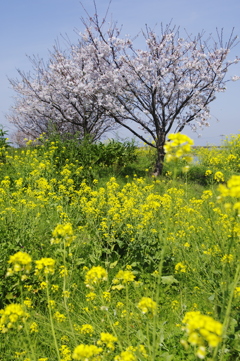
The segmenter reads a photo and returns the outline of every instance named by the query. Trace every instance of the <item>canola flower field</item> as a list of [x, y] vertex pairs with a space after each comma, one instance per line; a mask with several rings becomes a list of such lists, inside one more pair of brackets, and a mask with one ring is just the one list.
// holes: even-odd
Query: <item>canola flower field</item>
[[[3, 146], [0, 155], [0, 230], [1, 234], [0, 255], [0, 361], [58, 361], [81, 360], [85, 361], [192, 360], [240, 360], [240, 217], [240, 137], [236, 135], [226, 139], [223, 149], [197, 149], [198, 164], [191, 165], [193, 140], [181, 134], [173, 134], [165, 147], [167, 164], [162, 177], [156, 178], [146, 171], [145, 176], [134, 175], [121, 178], [113, 173], [102, 179], [94, 178], [94, 168], [82, 166], [80, 160], [66, 157], [68, 150], [55, 141], [19, 149], [10, 149]], [[136, 150], [137, 157], [150, 157], [150, 149], [143, 148]]]

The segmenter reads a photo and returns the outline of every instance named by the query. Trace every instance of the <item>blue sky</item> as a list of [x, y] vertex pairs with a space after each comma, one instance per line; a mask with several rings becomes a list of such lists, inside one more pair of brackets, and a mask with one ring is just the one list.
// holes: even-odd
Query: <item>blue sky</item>
[[[5, 120], [5, 115], [13, 103], [14, 92], [10, 87], [7, 77], [14, 78], [18, 76], [16, 68], [26, 71], [31, 70], [31, 65], [26, 55], [38, 55], [44, 59], [48, 60], [48, 54], [57, 39], [61, 40], [61, 35], [67, 34], [72, 41], [76, 40], [74, 29], [83, 30], [80, 18], [85, 15], [79, 0], [1, 0], [0, 5], [0, 47], [1, 51], [0, 62], [0, 124], [4, 125], [6, 130], [13, 132], [15, 128]], [[194, 35], [203, 30], [208, 34], [215, 33], [216, 28], [224, 28], [225, 39], [227, 40], [233, 27], [235, 27], [235, 34], [240, 37], [240, 24], [239, 20], [240, 10], [240, 0], [120, 0], [113, 0], [109, 11], [113, 19], [123, 26], [122, 35], [129, 34], [134, 37], [147, 23], [150, 27], [156, 26], [156, 32], [162, 21], [166, 25], [172, 18], [172, 23], [180, 26], [183, 35], [185, 29]], [[226, 92], [217, 94], [217, 98], [210, 107], [212, 116], [210, 120], [210, 127], [201, 131], [201, 138], [189, 130], [184, 132], [194, 138], [196, 144], [219, 144], [223, 135], [235, 134], [240, 131], [240, 81], [228, 83]], [[101, 17], [105, 13], [109, 0], [96, 0], [98, 11]], [[227, 76], [240, 75], [240, 63], [231, 67]], [[93, 5], [91, 0], [81, 0], [84, 6], [93, 15]], [[240, 43], [230, 52], [229, 59], [234, 58], [237, 54], [240, 58]], [[123, 131], [119, 131], [119, 135], [126, 136], [130, 135]], [[139, 39], [138, 46], [145, 46]]]

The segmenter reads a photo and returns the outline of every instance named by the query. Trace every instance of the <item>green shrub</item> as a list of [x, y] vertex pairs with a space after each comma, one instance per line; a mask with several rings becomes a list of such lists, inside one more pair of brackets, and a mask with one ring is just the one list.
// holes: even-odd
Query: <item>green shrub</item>
[[5, 154], [6, 148], [7, 150], [10, 146], [10, 142], [8, 140], [7, 136], [8, 132], [4, 130], [2, 126], [0, 126], [0, 162], [5, 162], [6, 159]]

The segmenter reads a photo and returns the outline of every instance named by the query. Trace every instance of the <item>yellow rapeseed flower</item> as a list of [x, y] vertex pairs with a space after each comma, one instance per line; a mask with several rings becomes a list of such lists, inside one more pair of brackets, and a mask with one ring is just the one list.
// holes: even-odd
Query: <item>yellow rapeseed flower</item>
[[64, 277], [68, 275], [68, 271], [66, 267], [62, 265], [61, 267], [60, 265], [60, 268], [59, 273], [61, 277]]
[[94, 329], [92, 325], [88, 324], [85, 324], [81, 326], [80, 331], [81, 334], [87, 334], [92, 335], [94, 333]]
[[113, 280], [113, 283], [120, 283], [118, 282], [122, 281], [122, 283], [129, 283], [134, 281], [135, 277], [135, 276], [132, 271], [128, 270], [122, 271], [124, 270], [120, 270], [117, 274]]
[[114, 359], [114, 361], [137, 361], [137, 359], [133, 352], [126, 350], [127, 351], [122, 351], [120, 355], [117, 355]]
[[157, 303], [150, 298], [148, 297], [142, 297], [142, 298], [138, 304], [138, 308], [142, 311], [143, 314], [150, 312], [154, 314], [156, 313], [157, 309]]
[[105, 345], [108, 348], [113, 351], [115, 350], [115, 347], [114, 342], [115, 344], [118, 340], [117, 337], [116, 337], [109, 333], [105, 333], [103, 331], [100, 335], [100, 340], [97, 341], [97, 344], [101, 346], [101, 345]]
[[71, 361], [72, 359], [71, 355], [72, 355], [71, 349], [66, 345], [61, 345], [59, 349], [61, 357], [61, 361]]
[[108, 302], [112, 301], [111, 300], [111, 293], [109, 292], [103, 292], [103, 298]]
[[39, 331], [38, 326], [39, 325], [35, 322], [32, 322], [30, 326], [30, 333], [35, 333]]
[[56, 319], [57, 322], [64, 322], [66, 320], [66, 316], [63, 314], [62, 314], [58, 311], [54, 313], [53, 318]]
[[38, 275], [43, 271], [44, 274], [53, 274], [54, 272], [55, 260], [51, 258], [42, 258], [42, 259], [35, 261], [36, 265], [35, 270], [35, 274]]
[[25, 307], [32, 308], [33, 308], [31, 299], [27, 297], [24, 301], [23, 303], [27, 306]]
[[62, 292], [62, 297], [66, 298], [70, 298], [70, 294], [71, 295], [69, 291], [67, 290], [66, 290]]
[[21, 329], [22, 327], [22, 323], [25, 322], [29, 315], [24, 309], [22, 305], [18, 304], [10, 304], [5, 307], [5, 309], [0, 310], [0, 317], [1, 315], [0, 322], [0, 332], [4, 333], [13, 328]]
[[92, 292], [91, 292], [86, 295], [86, 299], [87, 301], [91, 301], [95, 300], [96, 296], [97, 296], [96, 293]]
[[210, 170], [206, 170], [205, 175], [206, 176], [208, 176], [212, 174], [212, 171]]
[[51, 240], [51, 244], [57, 244], [64, 240], [65, 240], [66, 244], [66, 246], [70, 246], [72, 242], [76, 237], [73, 234], [72, 224], [69, 221], [68, 223], [62, 224], [58, 224], [55, 228], [52, 233], [53, 238]]
[[214, 180], [216, 180], [218, 182], [224, 182], [224, 176], [222, 172], [218, 171], [214, 174]]
[[191, 311], [186, 313], [184, 318], [182, 322], [186, 325], [184, 328], [188, 335], [188, 342], [193, 345], [203, 346], [205, 340], [210, 347], [215, 347], [221, 342], [222, 336], [223, 327], [221, 323], [213, 319], [211, 316], [203, 315], [198, 311]]
[[240, 287], [236, 287], [234, 290], [234, 297], [240, 297]]
[[103, 281], [106, 281], [108, 276], [107, 273], [107, 272], [103, 267], [99, 266], [96, 266], [87, 271], [85, 278], [85, 283], [87, 287], [92, 288], [93, 288], [93, 286], [97, 285]]
[[206, 355], [206, 348], [203, 346], [199, 346], [196, 352], [196, 356], [201, 359], [203, 359]]
[[73, 353], [72, 356], [73, 359], [76, 360], [88, 361], [93, 360], [97, 356], [104, 350], [94, 345], [90, 345], [80, 344], [75, 348]]
[[51, 289], [53, 292], [57, 292], [59, 289], [59, 285], [54, 285], [54, 283], [51, 287]]
[[8, 269], [8, 275], [10, 275], [14, 273], [15, 272], [24, 272], [29, 273], [31, 269], [32, 265], [31, 266], [32, 260], [31, 256], [24, 252], [22, 252], [20, 251], [15, 254], [11, 256], [8, 262], [10, 264], [12, 264], [13, 268], [14, 269]]
[[186, 273], [187, 269], [187, 266], [183, 263], [185, 262], [180, 262], [176, 264], [175, 267], [175, 273], [180, 273], [178, 272]]
[[56, 306], [56, 301], [55, 300], [51, 300], [51, 298], [48, 302], [48, 304], [49, 308], [54, 309]]
[[236, 175], [234, 175], [228, 180], [227, 185], [228, 186], [223, 185], [219, 185], [218, 189], [220, 192], [222, 197], [226, 197], [229, 196], [233, 198], [240, 198], [240, 176]]
[[166, 155], [166, 160], [167, 162], [181, 158], [188, 162], [191, 162], [193, 158], [190, 154], [191, 152], [191, 147], [194, 143], [192, 139], [185, 135], [180, 133], [176, 133], [174, 134], [169, 134], [168, 139], [170, 140], [169, 141], [165, 143], [164, 148]]
[[221, 262], [226, 263], [230, 263], [234, 260], [234, 256], [231, 254], [226, 254], [221, 258]]

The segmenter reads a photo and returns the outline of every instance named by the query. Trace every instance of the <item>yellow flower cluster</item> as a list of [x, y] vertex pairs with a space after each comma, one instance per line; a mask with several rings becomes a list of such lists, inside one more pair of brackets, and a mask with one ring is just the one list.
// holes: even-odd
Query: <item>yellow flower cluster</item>
[[222, 147], [214, 146], [206, 147], [202, 147], [196, 150], [196, 154], [201, 164], [209, 168], [209, 174], [205, 174], [208, 175], [215, 173], [213, 172], [223, 171], [223, 172], [227, 171], [239, 172], [240, 166], [239, 158], [240, 146], [240, 135], [238, 134], [226, 138], [224, 142]]
[[56, 319], [57, 322], [64, 322], [66, 320], [66, 316], [58, 311], [54, 313], [53, 318]]
[[207, 170], [205, 173], [205, 176], [209, 176], [212, 175], [212, 171], [211, 170]]
[[138, 308], [142, 311], [143, 314], [145, 314], [149, 312], [153, 314], [155, 314], [157, 310], [157, 303], [154, 301], [149, 297], [142, 297], [142, 298], [138, 304]]
[[6, 275], [11, 275], [16, 272], [24, 272], [29, 273], [31, 269], [32, 265], [31, 266], [32, 260], [32, 258], [26, 252], [22, 252], [20, 251], [15, 254], [11, 256], [8, 262], [10, 264], [12, 264], [13, 268], [9, 268], [8, 270], [8, 274]]
[[55, 264], [55, 260], [51, 258], [43, 258], [34, 262], [36, 263], [35, 269], [35, 273], [36, 275], [40, 275], [41, 274], [41, 270], [45, 275], [50, 274], [54, 274], [55, 268], [54, 270]]
[[37, 323], [36, 322], [32, 322], [30, 325], [30, 333], [35, 333], [39, 332], [39, 328]]
[[80, 344], [74, 350], [72, 357], [74, 360], [91, 361], [95, 361], [100, 360], [99, 355], [103, 350], [103, 349], [98, 347], [94, 345], [90, 345]]
[[113, 283], [116, 284], [120, 282], [121, 281], [123, 283], [129, 283], [134, 281], [135, 277], [135, 276], [132, 271], [128, 270], [120, 270], [116, 275], [114, 279], [113, 278]]
[[85, 282], [86, 286], [90, 288], [94, 288], [94, 286], [99, 285], [102, 281], [106, 281], [108, 277], [107, 271], [102, 267], [100, 266], [95, 266], [88, 270], [85, 276]]
[[93, 292], [89, 292], [86, 296], [86, 300], [89, 301], [94, 301], [97, 295], [95, 295], [97, 294]]
[[235, 257], [231, 254], [227, 254], [225, 255], [221, 258], [221, 262], [225, 263], [229, 263], [233, 262], [234, 258]]
[[218, 182], [224, 182], [224, 176], [222, 172], [221, 171], [217, 171], [214, 175], [214, 180], [216, 180]]
[[100, 346], [104, 346], [104, 345], [109, 349], [113, 351], [115, 350], [115, 347], [114, 342], [115, 344], [118, 340], [117, 337], [116, 337], [109, 333], [102, 332], [100, 335], [100, 340], [97, 341], [97, 344]]
[[69, 223], [63, 224], [59, 224], [57, 225], [52, 233], [53, 238], [51, 240], [51, 244], [57, 244], [61, 242], [63, 239], [66, 243], [66, 246], [70, 246], [73, 240], [76, 238], [73, 234], [72, 224], [68, 222]]
[[116, 356], [114, 359], [114, 361], [137, 361], [137, 359], [135, 355], [130, 351], [122, 351], [120, 355]]
[[181, 158], [187, 162], [191, 162], [193, 158], [190, 154], [191, 152], [191, 147], [194, 143], [192, 139], [185, 135], [180, 133], [176, 133], [174, 134], [169, 134], [168, 139], [164, 146], [164, 150], [166, 154], [166, 160], [167, 162]]
[[205, 346], [206, 342], [210, 347], [216, 347], [222, 340], [221, 336], [222, 336], [223, 327], [221, 323], [215, 320], [211, 317], [206, 315], [201, 314], [200, 311], [192, 311], [186, 313], [184, 318], [182, 321], [185, 325], [183, 329], [187, 332], [188, 336], [188, 341], [191, 345], [201, 347], [197, 351], [198, 357], [203, 358], [205, 355]]
[[107, 291], [103, 292], [103, 298], [108, 302], [112, 301], [111, 300], [111, 293]]
[[72, 359], [72, 353], [70, 348], [66, 345], [61, 345], [59, 349], [61, 357], [61, 361], [71, 361]]
[[[118, 354], [114, 359], [114, 361], [136, 361], [140, 359], [141, 359], [142, 361], [142, 356], [144, 359], [148, 359], [148, 356], [146, 350], [144, 346], [140, 344], [138, 347], [129, 346], [126, 350], [121, 352], [119, 356]], [[138, 353], [138, 357], [137, 355]], [[140, 358], [139, 357], [140, 355]]]
[[28, 297], [23, 301], [23, 302], [26, 307], [29, 308], [33, 308], [31, 299]]
[[0, 332], [4, 333], [11, 329], [15, 328], [20, 329], [23, 327], [23, 323], [26, 321], [29, 316], [29, 314], [25, 311], [23, 306], [19, 304], [10, 304], [5, 307], [5, 309], [0, 310], [0, 317], [1, 315], [0, 322]]
[[[178, 272], [182, 273], [186, 273], [187, 271], [187, 267], [185, 263], [181, 262], [180, 262], [176, 264], [175, 267], [175, 273], [180, 273]], [[186, 247], [185, 243], [184, 246]]]
[[236, 287], [234, 290], [234, 297], [240, 297], [240, 287]]
[[80, 331], [81, 334], [87, 334], [92, 335], [94, 333], [94, 329], [92, 325], [88, 324], [85, 324], [81, 326]]
[[225, 197], [229, 196], [233, 198], [240, 198], [240, 176], [236, 175], [233, 175], [227, 182], [227, 186], [223, 185], [219, 185], [219, 188], [218, 188], [222, 196]]

